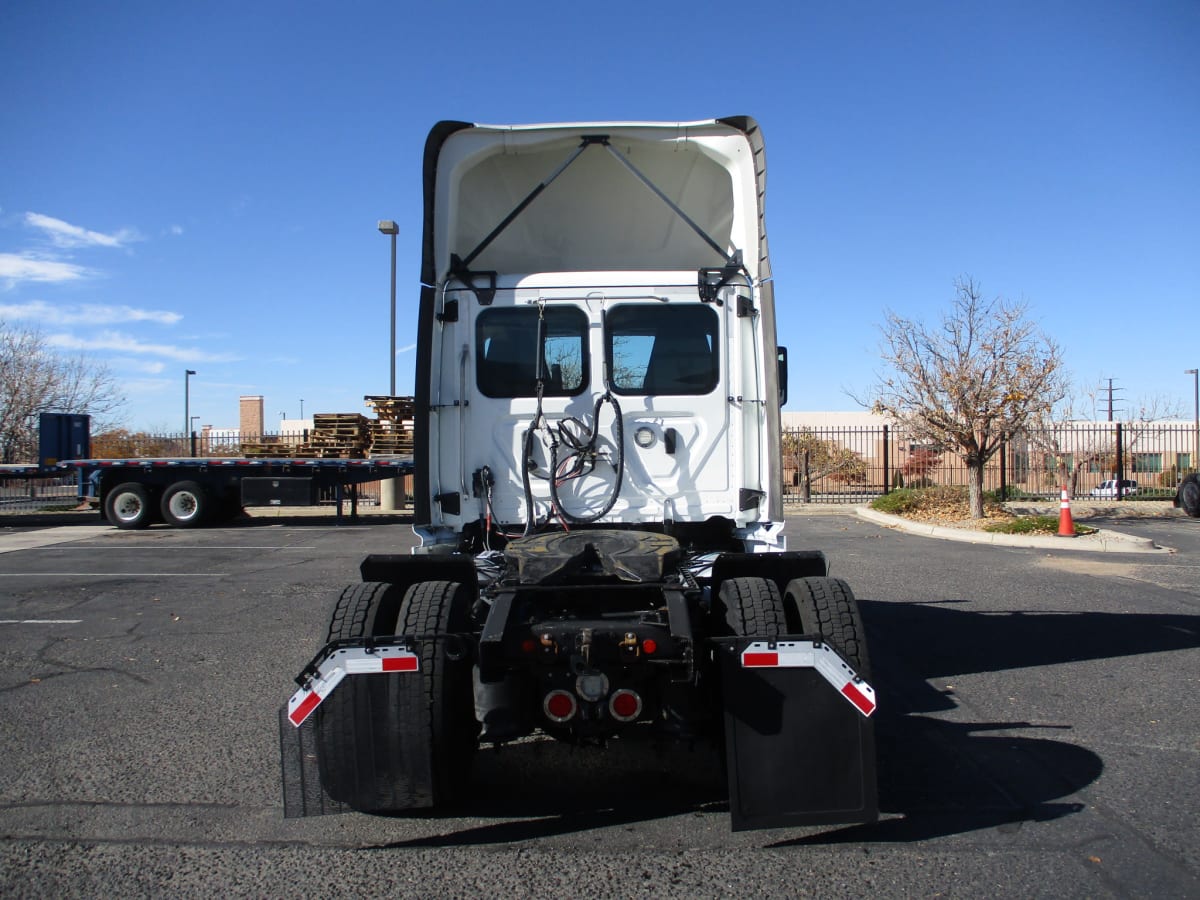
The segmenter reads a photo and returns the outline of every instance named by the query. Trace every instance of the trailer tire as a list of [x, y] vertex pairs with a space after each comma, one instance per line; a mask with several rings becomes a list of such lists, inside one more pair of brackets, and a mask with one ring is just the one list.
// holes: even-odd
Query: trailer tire
[[[427, 717], [431, 745], [433, 804], [439, 805], [459, 799], [466, 788], [480, 727], [475, 716], [471, 658], [458, 638], [418, 639], [417, 652], [420, 657], [425, 701], [423, 712]], [[468, 631], [470, 626], [470, 596], [458, 582], [428, 581], [412, 585], [406, 592], [400, 610], [399, 633], [414, 635], [455, 635]]]
[[756, 577], [739, 577], [728, 579], [722, 582], [718, 591], [717, 606], [724, 620], [727, 634], [742, 637], [774, 637], [786, 633], [786, 618], [784, 608], [777, 585], [768, 579]]
[[154, 516], [154, 508], [149, 490], [146, 486], [136, 482], [126, 482], [118, 485], [107, 493], [104, 503], [104, 512], [107, 520], [118, 528], [127, 530], [144, 529], [152, 523]]
[[192, 481], [183, 481], [170, 485], [163, 493], [160, 506], [163, 521], [170, 526], [180, 528], [190, 528], [202, 526], [210, 519], [214, 505], [209, 493], [202, 485]]
[[820, 634], [828, 644], [844, 657], [860, 677], [869, 680], [871, 672], [865, 632], [858, 603], [849, 585], [843, 579], [824, 577], [810, 577], [791, 580], [787, 585], [783, 601], [790, 631], [806, 634]]
[[[414, 677], [401, 673], [345, 678], [318, 709], [315, 722], [318, 750], [318, 765], [321, 784], [332, 799], [363, 812], [386, 812], [413, 807], [411, 792], [399, 764], [404, 725], [397, 714], [403, 679]], [[401, 590], [389, 583], [365, 582], [346, 587], [338, 597], [330, 621], [328, 641], [394, 634], [401, 600]]]

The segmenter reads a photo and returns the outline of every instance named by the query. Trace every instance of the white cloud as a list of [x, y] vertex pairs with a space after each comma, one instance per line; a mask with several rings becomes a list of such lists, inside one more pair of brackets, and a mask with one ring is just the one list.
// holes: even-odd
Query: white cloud
[[96, 247], [121, 248], [132, 242], [143, 239], [136, 230], [124, 228], [111, 235], [83, 228], [53, 217], [27, 211], [25, 215], [25, 225], [44, 231], [54, 244], [61, 248]]
[[166, 364], [160, 361], [150, 361], [126, 358], [117, 358], [108, 361], [115, 368], [154, 375], [160, 374], [166, 370]]
[[405, 353], [410, 352], [416, 349], [416, 344], [414, 343], [398, 348], [396, 351], [396, 355], [404, 354]]
[[184, 227], [177, 224], [173, 224], [168, 228], [168, 233], [173, 236], [181, 236], [184, 232]]
[[113, 351], [138, 355], [158, 356], [184, 363], [209, 362], [232, 362], [241, 358], [231, 354], [215, 354], [193, 348], [143, 342], [132, 336], [114, 331], [104, 331], [91, 338], [82, 338], [68, 334], [53, 334], [47, 336], [47, 343], [64, 349], [90, 351]]
[[39, 300], [16, 304], [0, 304], [0, 319], [15, 320], [34, 320], [54, 325], [110, 325], [122, 322], [150, 322], [171, 326], [183, 319], [180, 314], [164, 310], [150, 310], [121, 305], [84, 304], [80, 305], [55, 305]]
[[90, 274], [84, 267], [65, 262], [41, 259], [28, 255], [0, 253], [0, 279], [6, 280], [9, 286], [19, 282], [62, 282], [80, 279]]

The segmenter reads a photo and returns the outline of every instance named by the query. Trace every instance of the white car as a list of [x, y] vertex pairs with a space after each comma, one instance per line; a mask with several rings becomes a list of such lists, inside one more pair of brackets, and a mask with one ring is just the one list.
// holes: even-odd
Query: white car
[[[1102, 482], [1095, 488], [1091, 489], [1090, 496], [1097, 498], [1115, 498], [1117, 495], [1117, 481], [1113, 480], [1107, 480]], [[1137, 494], [1138, 490], [1137, 481], [1124, 479], [1120, 481], [1120, 496], [1124, 497]]]

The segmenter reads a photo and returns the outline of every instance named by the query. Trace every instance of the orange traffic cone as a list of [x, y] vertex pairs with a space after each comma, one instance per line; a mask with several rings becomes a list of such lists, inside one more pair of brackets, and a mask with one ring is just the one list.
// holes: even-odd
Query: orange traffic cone
[[1065, 485], [1061, 487], [1061, 497], [1058, 536], [1062, 536], [1075, 537], [1075, 532], [1074, 525], [1070, 509], [1070, 503], [1067, 489]]

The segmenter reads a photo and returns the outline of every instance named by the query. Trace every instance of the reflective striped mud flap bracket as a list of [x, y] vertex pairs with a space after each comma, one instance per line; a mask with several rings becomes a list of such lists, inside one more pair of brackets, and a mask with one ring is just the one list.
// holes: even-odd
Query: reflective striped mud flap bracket
[[721, 669], [732, 830], [877, 821], [878, 814], [873, 723], [875, 692], [828, 644], [811, 638], [784, 636], [770, 641], [751, 638], [717, 639]]
[[350, 811], [394, 811], [428, 806], [433, 801], [428, 717], [420, 714], [425, 705], [420, 660], [407, 644], [370, 644], [342, 641], [327, 645], [296, 679], [300, 687], [278, 713], [285, 819]]

